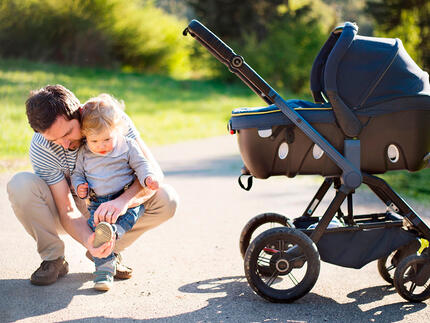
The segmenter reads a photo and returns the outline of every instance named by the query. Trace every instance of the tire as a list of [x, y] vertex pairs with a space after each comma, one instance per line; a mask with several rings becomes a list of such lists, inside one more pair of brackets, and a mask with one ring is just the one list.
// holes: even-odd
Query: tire
[[425, 266], [430, 266], [430, 258], [426, 256], [414, 254], [403, 259], [398, 265], [394, 274], [394, 285], [400, 296], [411, 302], [421, 302], [430, 298], [430, 275], [426, 278], [426, 282], [420, 281], [417, 277], [417, 273], [419, 274], [421, 269]]
[[274, 226], [278, 224], [283, 226], [290, 227], [294, 227], [291, 221], [286, 217], [280, 214], [274, 213], [264, 213], [256, 216], [249, 220], [242, 230], [240, 237], [239, 245], [241, 254], [244, 259], [246, 251], [252, 239], [256, 237], [254, 233], [264, 225], [268, 223], [267, 229]]
[[418, 240], [414, 239], [412, 242], [391, 253], [391, 254], [385, 257], [378, 259], [377, 265], [378, 271], [383, 279], [390, 284], [393, 285], [393, 279], [395, 270], [401, 260], [405, 258], [410, 255], [415, 254], [420, 247]]
[[[270, 229], [262, 233], [252, 241], [247, 250], [244, 263], [245, 274], [251, 288], [259, 295], [269, 301], [280, 303], [286, 303], [291, 302], [300, 298], [307, 294], [314, 286], [318, 278], [320, 270], [320, 258], [316, 246], [310, 238], [302, 232], [294, 228], [282, 227]], [[263, 260], [271, 270], [272, 275], [268, 276], [260, 272], [261, 264]]]
[[392, 259], [396, 252], [396, 250], [389, 255], [382, 258], [378, 259], [377, 264], [378, 271], [382, 278], [387, 282], [392, 285], [393, 285], [393, 279], [394, 273], [396, 266], [392, 263]]

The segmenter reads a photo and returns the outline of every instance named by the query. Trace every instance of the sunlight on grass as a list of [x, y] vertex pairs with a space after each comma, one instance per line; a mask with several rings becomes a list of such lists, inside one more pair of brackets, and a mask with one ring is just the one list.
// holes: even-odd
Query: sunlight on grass
[[257, 106], [265, 103], [242, 83], [226, 84], [217, 81], [195, 80], [178, 80], [165, 76], [140, 74], [91, 68], [66, 67], [54, 64], [33, 63], [21, 60], [0, 60], [0, 107], [2, 111], [0, 118], [1, 131], [0, 136], [0, 159], [4, 160], [25, 158], [28, 152], [28, 148], [33, 132], [27, 122], [24, 103], [31, 90], [40, 88], [48, 84], [62, 84], [74, 92], [82, 102], [103, 92], [111, 94], [125, 103], [127, 112], [131, 117], [148, 145], [152, 146], [218, 135], [226, 134], [226, 125], [232, 109], [242, 106]]

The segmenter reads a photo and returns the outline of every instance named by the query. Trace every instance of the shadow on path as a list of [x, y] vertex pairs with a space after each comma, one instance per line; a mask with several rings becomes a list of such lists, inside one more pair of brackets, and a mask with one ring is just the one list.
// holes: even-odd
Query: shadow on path
[[[249, 287], [244, 276], [231, 276], [211, 279], [188, 284], [178, 288], [182, 292], [193, 294], [207, 293], [214, 294], [220, 294], [220, 296], [209, 299], [208, 305], [198, 310], [169, 317], [150, 319], [138, 321], [165, 322], [194, 322], [198, 321], [229, 322], [271, 322], [296, 321], [319, 322], [323, 321], [332, 322], [387, 322], [400, 321], [411, 313], [423, 310], [428, 306], [424, 303], [412, 304], [414, 303], [401, 302], [363, 310], [359, 308], [364, 304], [368, 305], [396, 292], [391, 286], [377, 286], [356, 291], [347, 295], [354, 301], [344, 304], [340, 304], [330, 298], [311, 293], [291, 304], [277, 304], [268, 302], [254, 294]], [[107, 322], [113, 319], [99, 316], [84, 319], [72, 320], [67, 322]], [[139, 320], [123, 317], [118, 319], [125, 322], [134, 322]]]
[[[58, 280], [55, 284], [47, 286], [37, 286], [31, 285], [29, 279], [8, 279], [0, 280], [0, 289], [1, 293], [0, 300], [0, 322], [12, 322], [31, 317], [39, 316], [45, 314], [57, 311], [67, 307], [75, 295], [95, 295], [97, 292], [91, 288], [87, 289], [81, 289], [84, 283], [93, 279], [92, 273], [70, 273], [64, 277]], [[18, 307], [16, 304], [22, 304]]]

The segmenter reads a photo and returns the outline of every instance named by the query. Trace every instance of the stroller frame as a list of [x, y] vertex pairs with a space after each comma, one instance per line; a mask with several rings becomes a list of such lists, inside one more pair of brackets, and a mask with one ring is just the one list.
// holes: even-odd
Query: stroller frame
[[[333, 183], [336, 191], [335, 196], [314, 229], [303, 228], [282, 230], [275, 228], [262, 233], [248, 246], [245, 257], [245, 270], [248, 281], [257, 294], [273, 302], [291, 302], [305, 295], [315, 285], [319, 272], [319, 254], [317, 261], [310, 256], [303, 261], [299, 247], [295, 246], [284, 251], [274, 251], [266, 245], [260, 248], [271, 254], [273, 258], [277, 258], [275, 266], [281, 273], [285, 265], [300, 269], [307, 260], [314, 268], [314, 278], [302, 286], [298, 284], [296, 290], [289, 290], [284, 293], [273, 293], [253, 277], [260, 267], [250, 265], [259, 244], [264, 243], [271, 236], [283, 234], [296, 240], [308, 238], [299, 236], [295, 231], [302, 231], [310, 237], [309, 242], [302, 242], [302, 249], [308, 248], [308, 243], [318, 243], [326, 232], [355, 232], [369, 229], [405, 227], [419, 238], [430, 240], [430, 228], [408, 204], [382, 179], [360, 170], [360, 140], [355, 139], [362, 125], [357, 125], [355, 115], [348, 109], [344, 109], [346, 105], [336, 91], [336, 73], [327, 77], [327, 94], [341, 129], [350, 139], [344, 139], [344, 156], [335, 148], [296, 111], [288, 106], [285, 100], [238, 55], [221, 40], [202, 24], [196, 20], [192, 20], [182, 34], [189, 34], [194, 38], [267, 103], [276, 105], [288, 118], [296, 126], [323, 151], [342, 171], [341, 176], [326, 177], [324, 181], [308, 205], [300, 218], [309, 220]], [[353, 215], [353, 197], [356, 190], [362, 183], [366, 184], [387, 207], [391, 212], [365, 215]], [[335, 29], [333, 34], [341, 33], [333, 51], [337, 50], [335, 54], [326, 63], [337, 70], [337, 64], [353, 41], [358, 29], [353, 23], [345, 23], [344, 27]], [[408, 265], [417, 261], [414, 257], [426, 257], [417, 274], [425, 283], [430, 276], [430, 248], [421, 246], [419, 254], [415, 254], [419, 246], [411, 249], [401, 256], [408, 259]], [[430, 298], [430, 289], [423, 295], [414, 295], [412, 291], [405, 290], [403, 281], [393, 283], [401, 296], [411, 301], [420, 301]], [[338, 228], [329, 228], [329, 224], [337, 213], [349, 226]], [[264, 221], [252, 219], [243, 230], [242, 236], [252, 234], [246, 230], [253, 230]], [[347, 215], [342, 214], [341, 205], [347, 200]], [[229, 129], [232, 134], [236, 132], [229, 123]], [[273, 259], [268, 259], [269, 264], [273, 267]], [[290, 269], [285, 269], [287, 275]]]
[[[336, 195], [322, 217], [315, 229], [309, 236], [316, 244], [320, 239], [337, 212], [341, 212], [340, 207], [347, 197], [347, 223], [351, 227], [340, 228], [336, 230], [344, 230], [353, 231], [365, 229], [395, 226], [403, 226], [414, 227], [424, 239], [430, 240], [430, 229], [426, 224], [414, 210], [381, 178], [371, 175], [363, 173], [363, 181], [387, 207], [403, 217], [403, 219], [395, 220], [388, 223], [384, 222], [361, 223], [357, 225], [356, 220], [368, 218], [368, 216], [353, 215], [353, 192], [346, 194], [340, 190], [341, 185], [339, 178], [326, 178], [308, 205], [302, 216], [303, 217], [310, 217], [314, 212], [321, 201], [333, 183], [336, 190]], [[386, 213], [372, 214], [373, 219], [379, 216], [385, 216]], [[342, 212], [340, 216], [343, 216]]]

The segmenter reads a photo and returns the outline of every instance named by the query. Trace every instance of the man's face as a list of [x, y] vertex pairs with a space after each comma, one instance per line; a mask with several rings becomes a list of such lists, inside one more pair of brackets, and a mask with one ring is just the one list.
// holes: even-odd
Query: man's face
[[80, 130], [80, 124], [78, 119], [67, 120], [64, 116], [59, 115], [51, 127], [41, 134], [45, 137], [44, 138], [61, 146], [66, 149], [73, 150], [77, 149], [81, 145], [81, 141], [82, 137]]

